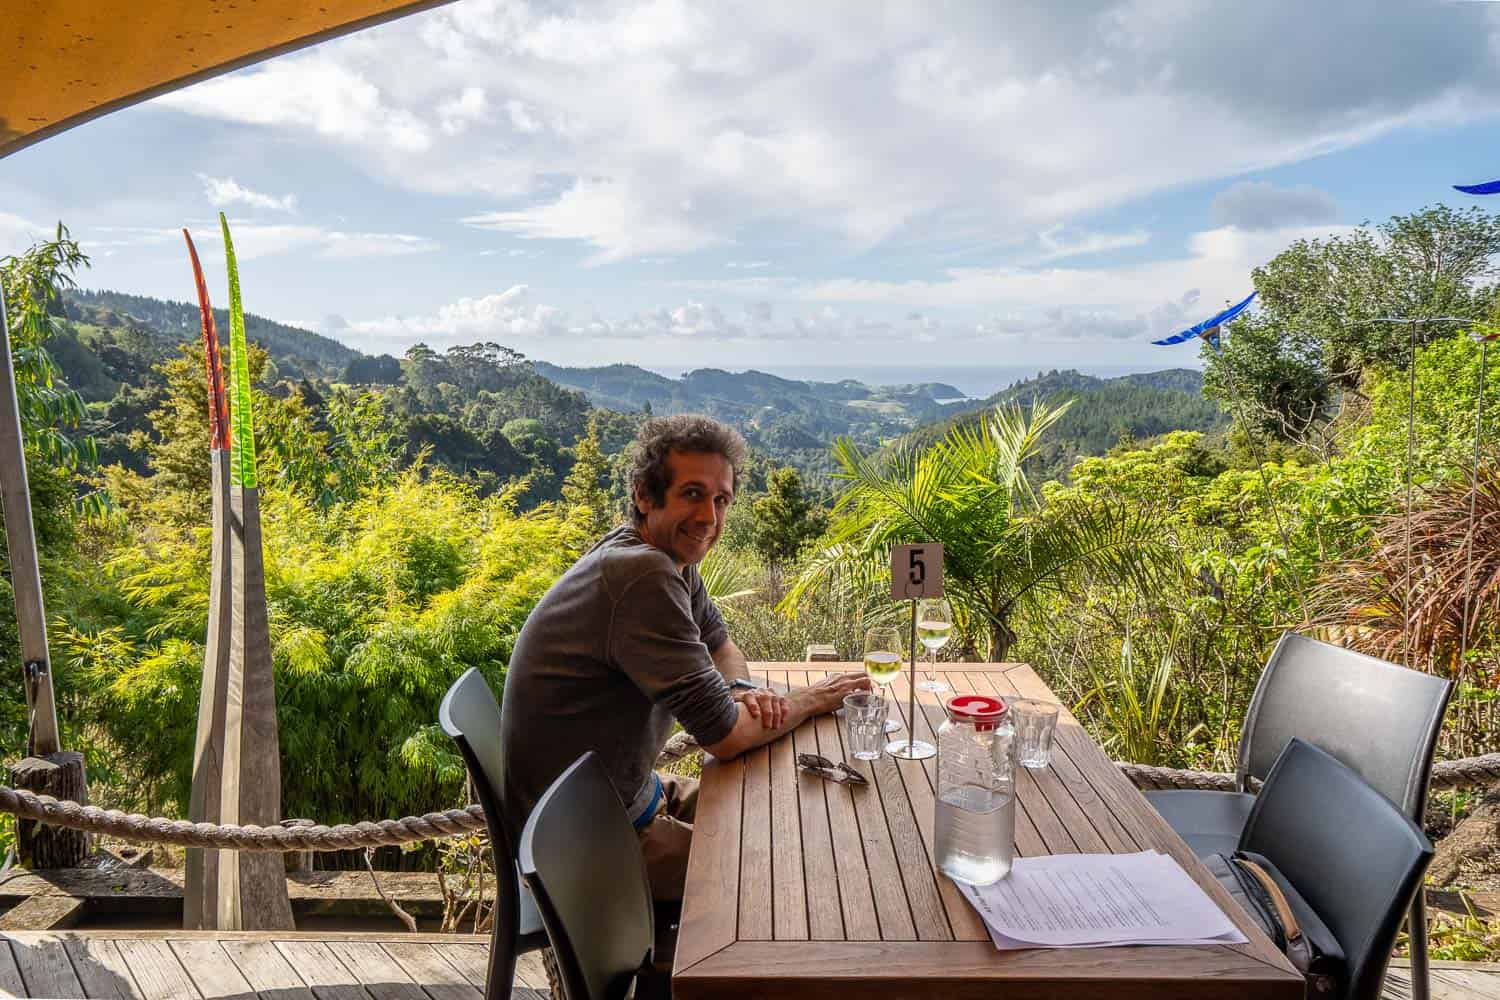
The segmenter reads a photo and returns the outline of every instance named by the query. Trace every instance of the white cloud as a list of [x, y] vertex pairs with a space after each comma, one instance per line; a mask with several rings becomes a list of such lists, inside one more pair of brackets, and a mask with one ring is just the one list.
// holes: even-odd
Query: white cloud
[[393, 233], [347, 233], [334, 231], [324, 234], [324, 256], [336, 258], [395, 256], [434, 252], [440, 249], [439, 244], [429, 238], [407, 234]]
[[203, 183], [206, 195], [211, 204], [221, 208], [238, 204], [275, 211], [292, 212], [296, 211], [296, 195], [287, 194], [278, 198], [243, 186], [233, 178], [215, 178], [199, 173], [198, 178]]
[[[250, 260], [298, 252], [310, 252], [326, 258], [380, 257], [432, 252], [441, 249], [438, 243], [426, 237], [396, 233], [349, 232], [325, 229], [315, 225], [230, 222], [237, 259]], [[154, 247], [182, 240], [181, 229], [152, 227], [95, 227], [83, 241], [89, 247]], [[217, 257], [222, 251], [219, 223], [217, 219], [188, 224], [201, 255]]]
[[580, 180], [553, 202], [522, 210], [486, 213], [461, 219], [465, 224], [479, 228], [508, 232], [529, 239], [571, 239], [589, 243], [600, 249], [592, 261], [602, 263], [633, 256], [646, 251], [684, 252], [704, 248], [723, 241], [722, 236], [687, 219], [673, 218], [669, 212], [652, 210], [652, 203], [660, 199], [656, 192], [637, 192], [615, 182]]
[[338, 336], [349, 343], [375, 342], [376, 346], [394, 344], [405, 347], [420, 340], [436, 347], [486, 340], [509, 340], [540, 337], [566, 332], [560, 313], [552, 307], [526, 304], [527, 285], [516, 285], [503, 292], [476, 298], [465, 297], [423, 316], [389, 316], [371, 320], [351, 321], [338, 331]]
[[22, 253], [37, 242], [49, 238], [56, 230], [42, 226], [32, 221], [10, 213], [0, 211], [0, 256]]
[[439, 104], [438, 109], [440, 127], [445, 134], [452, 136], [459, 135], [472, 124], [483, 121], [487, 114], [487, 101], [484, 89], [480, 87], [471, 86], [463, 88], [459, 95]]
[[1081, 236], [1070, 238], [1064, 235], [1062, 225], [1058, 225], [1038, 233], [1038, 241], [1044, 252], [1035, 259], [1038, 263], [1141, 246], [1149, 241], [1150, 235], [1145, 229], [1137, 229], [1123, 233], [1086, 233]]
[[[358, 144], [386, 146], [407, 154], [429, 149], [434, 138], [425, 122], [413, 111], [393, 106], [365, 73], [345, 65], [327, 49], [296, 58], [278, 60], [261, 69], [224, 76], [154, 99], [157, 105], [198, 115], [251, 124], [306, 129], [318, 135]], [[356, 47], [344, 50], [346, 54], [360, 51]]]
[[[596, 261], [699, 251], [772, 227], [861, 248], [912, 240], [998, 244], [1155, 192], [1320, 156], [1410, 124], [1455, 123], [1493, 113], [1500, 90], [1494, 39], [1500, 14], [1485, 6], [1391, 1], [1376, 19], [1356, 0], [1307, 6], [1295, 0], [1229, 5], [1112, 0], [1011, 10], [1001, 19], [984, 0], [947, 6], [939, 19], [919, 0], [882, 5], [877, 16], [860, 2], [730, 7], [677, 0], [611, 1], [579, 11], [505, 0], [469, 0], [162, 97], [157, 103], [190, 113], [299, 131], [336, 144], [358, 166], [407, 189], [494, 197], [495, 208], [471, 221], [531, 239], [578, 241], [596, 250]], [[1136, 245], [1134, 232], [1080, 236], [1058, 248], [1069, 256]], [[1302, 216], [1273, 223], [1322, 221]]]
[[1329, 193], [1305, 186], [1292, 188], [1278, 187], [1268, 182], [1239, 182], [1215, 197], [1210, 208], [1217, 222], [1249, 230], [1263, 230], [1335, 221], [1339, 215], [1338, 204]]
[[1007, 311], [1009, 318], [990, 329], [1033, 330], [1040, 321], [1084, 335], [1111, 337], [1169, 332], [1201, 298], [1205, 308], [1241, 299], [1250, 289], [1250, 273], [1296, 239], [1325, 237], [1349, 232], [1352, 227], [1300, 227], [1253, 233], [1228, 226], [1191, 235], [1186, 255], [1108, 268], [951, 268], [939, 280], [895, 281], [842, 279], [819, 282], [804, 289], [800, 297], [817, 302], [858, 303], [908, 307], [972, 307]]
[[738, 269], [751, 270], [762, 269], [771, 266], [772, 262], [768, 260], [751, 260], [749, 261], [730, 261], [726, 263], [726, 267], [732, 269]]

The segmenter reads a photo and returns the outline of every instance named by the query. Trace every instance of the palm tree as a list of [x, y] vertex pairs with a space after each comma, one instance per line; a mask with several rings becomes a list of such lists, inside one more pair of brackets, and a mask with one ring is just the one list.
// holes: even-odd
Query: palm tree
[[835, 442], [836, 477], [849, 483], [836, 503], [825, 545], [806, 562], [781, 606], [793, 611], [815, 590], [826, 587], [852, 607], [889, 586], [888, 570], [891, 547], [901, 543], [939, 542], [944, 546], [945, 588], [966, 641], [965, 656], [977, 655], [976, 639], [986, 637], [990, 657], [1005, 660], [1016, 638], [1010, 623], [1015, 611], [1075, 570], [1146, 584], [1162, 547], [1155, 543], [1155, 526], [1140, 512], [1109, 506], [1072, 506], [1044, 511], [1023, 470], [1036, 451], [1042, 434], [1066, 412], [1070, 403], [1053, 406], [1037, 402], [1028, 415], [1015, 405], [1000, 406], [980, 421], [958, 424], [932, 446], [905, 445], [878, 462], [864, 455], [846, 438]]

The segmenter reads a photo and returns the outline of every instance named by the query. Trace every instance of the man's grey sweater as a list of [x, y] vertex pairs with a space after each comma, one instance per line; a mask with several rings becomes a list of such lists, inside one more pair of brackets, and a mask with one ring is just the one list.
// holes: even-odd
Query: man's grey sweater
[[632, 525], [613, 530], [559, 578], [538, 603], [520, 632], [508, 667], [502, 704], [504, 818], [515, 838], [530, 811], [550, 783], [585, 750], [597, 750], [632, 818], [645, 812], [657, 788], [652, 768], [676, 720], [703, 746], [726, 739], [737, 719], [737, 707], [709, 653], [727, 641], [728, 631], [694, 566], [679, 571], [669, 555], [646, 542]]

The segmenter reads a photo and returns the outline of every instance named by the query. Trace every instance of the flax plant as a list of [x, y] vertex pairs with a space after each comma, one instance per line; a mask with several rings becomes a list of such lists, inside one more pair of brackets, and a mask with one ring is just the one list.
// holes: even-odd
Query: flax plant
[[1176, 733], [1181, 701], [1173, 686], [1177, 637], [1174, 629], [1164, 650], [1154, 658], [1154, 666], [1142, 661], [1129, 634], [1122, 643], [1119, 654], [1106, 668], [1090, 663], [1093, 688], [1078, 706], [1079, 711], [1091, 711], [1100, 723], [1101, 744], [1118, 759], [1149, 765], [1164, 765], [1171, 762], [1170, 752], [1172, 745], [1190, 742], [1205, 726], [1201, 723], [1179, 738]]

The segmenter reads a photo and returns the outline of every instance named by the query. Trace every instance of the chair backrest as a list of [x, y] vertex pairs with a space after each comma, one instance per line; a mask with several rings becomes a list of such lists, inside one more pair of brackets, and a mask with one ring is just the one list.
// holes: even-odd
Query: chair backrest
[[1243, 791], [1248, 777], [1264, 780], [1289, 740], [1298, 737], [1318, 745], [1347, 765], [1411, 817], [1420, 819], [1425, 806], [1434, 749], [1452, 686], [1442, 678], [1398, 666], [1358, 652], [1288, 632], [1282, 636], [1259, 681], [1245, 718], [1236, 777]]
[[1349, 973], [1343, 1000], [1371, 1000], [1380, 996], [1385, 971], [1395, 939], [1434, 852], [1424, 832], [1388, 799], [1335, 757], [1300, 739], [1292, 739], [1273, 766], [1247, 820], [1238, 848], [1264, 855], [1276, 865], [1333, 933], [1345, 952]]
[[449, 687], [438, 709], [439, 726], [457, 744], [483, 809], [492, 850], [492, 864], [497, 882], [488, 981], [492, 995], [508, 996], [514, 977], [520, 916], [520, 894], [515, 851], [501, 813], [501, 758], [500, 709], [491, 689], [477, 668], [471, 668]]
[[627, 818], [625, 808], [597, 754], [590, 750], [568, 767], [539, 799], [524, 827], [519, 844], [520, 869], [542, 916], [568, 1000], [617, 1000], [627, 995], [638, 971], [651, 964], [654, 936], [652, 898], [637, 834]]

